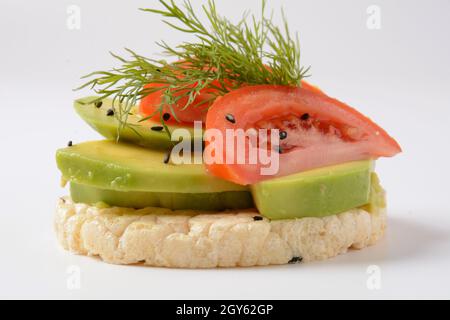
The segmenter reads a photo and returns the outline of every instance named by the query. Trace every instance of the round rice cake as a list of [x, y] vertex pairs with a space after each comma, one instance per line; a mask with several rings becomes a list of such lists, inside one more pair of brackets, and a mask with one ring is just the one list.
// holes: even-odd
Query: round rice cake
[[386, 226], [386, 212], [383, 208], [371, 213], [359, 208], [336, 215], [320, 218], [307, 218], [271, 221], [263, 217], [253, 210], [228, 211], [221, 213], [213, 213], [185, 210], [174, 211], [162, 208], [147, 208], [139, 210], [119, 207], [105, 208], [73, 203], [68, 196], [58, 200], [55, 221], [55, 228], [59, 242], [67, 250], [80, 255], [98, 256], [106, 262], [116, 264], [141, 264], [160, 267], [181, 268], [241, 267], [275, 265], [326, 259], [345, 253], [349, 248], [360, 249], [374, 244], [383, 236]]

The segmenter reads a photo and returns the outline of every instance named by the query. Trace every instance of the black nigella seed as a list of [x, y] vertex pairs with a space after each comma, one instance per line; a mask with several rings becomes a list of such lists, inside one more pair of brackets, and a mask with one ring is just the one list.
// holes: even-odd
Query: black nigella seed
[[150, 130], [154, 131], [158, 131], [158, 132], [163, 130], [165, 128], [162, 126], [154, 126], [150, 128], [152, 129]]
[[225, 119], [231, 123], [235, 124], [236, 122], [235, 117], [231, 114], [227, 114], [225, 118], [227, 118]]
[[276, 146], [275, 149], [275, 151], [279, 153], [280, 154], [284, 153], [283, 152], [283, 150], [281, 146]]
[[288, 263], [290, 264], [294, 264], [302, 262], [303, 258], [301, 257], [295, 256], [297, 257], [293, 257]]
[[206, 141], [204, 140], [202, 140], [202, 151], [203, 153], [206, 147]]
[[112, 109], [108, 109], [106, 114], [108, 115], [106, 116], [113, 116], [114, 114], [114, 110], [111, 108]]
[[255, 221], [259, 221], [263, 220], [263, 217], [259, 216], [254, 216], [253, 219]]
[[164, 157], [163, 162], [166, 164], [168, 164], [170, 160], [172, 149], [169, 149], [166, 153]]
[[299, 118], [303, 121], [305, 121], [309, 119], [310, 117], [311, 116], [307, 113], [305, 113]]
[[98, 101], [94, 103], [94, 106], [97, 108], [102, 108], [100, 107], [104, 104], [103, 103], [102, 101]]
[[164, 121], [168, 121], [171, 117], [172, 116], [168, 113], [164, 113], [163, 115], [163, 119]]
[[72, 141], [68, 141], [67, 145], [68, 147], [72, 147], [73, 146], [73, 142]]
[[279, 132], [280, 140], [282, 140], [286, 139], [288, 135], [286, 131], [281, 131]]

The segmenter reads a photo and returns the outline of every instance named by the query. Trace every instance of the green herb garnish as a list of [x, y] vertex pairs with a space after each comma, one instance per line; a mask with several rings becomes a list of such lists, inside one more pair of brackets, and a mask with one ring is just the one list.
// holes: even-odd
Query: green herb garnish
[[[272, 22], [272, 14], [268, 17], [266, 13], [266, 0], [262, 1], [261, 17], [245, 14], [238, 23], [233, 23], [218, 14], [214, 0], [201, 7], [207, 18], [207, 26], [202, 22], [188, 0], [181, 7], [173, 1], [159, 0], [163, 9], [140, 9], [144, 11], [158, 14], [164, 17], [164, 22], [172, 28], [195, 36], [193, 42], [184, 42], [173, 47], [164, 41], [157, 43], [166, 54], [178, 62], [169, 63], [165, 60], [155, 60], [139, 55], [130, 49], [126, 49], [131, 56], [128, 59], [112, 54], [122, 65], [109, 71], [96, 71], [82, 78], [93, 78], [79, 88], [91, 87], [99, 96], [98, 101], [107, 98], [112, 98], [116, 117], [120, 123], [119, 130], [126, 126], [129, 113], [139, 100], [156, 91], [161, 91], [163, 95], [162, 103], [156, 113], [142, 120], [146, 120], [159, 113], [160, 120], [165, 130], [170, 134], [164, 119], [164, 106], [169, 106], [172, 115], [177, 119], [173, 107], [181, 99], [187, 97], [188, 101], [183, 108], [198, 107], [193, 102], [201, 90], [207, 88], [215, 89], [217, 95], [222, 95], [245, 84], [252, 85], [274, 84], [278, 85], [299, 86], [309, 69], [300, 66], [300, 50], [298, 35], [292, 37], [283, 12], [283, 27], [279, 28]], [[161, 84], [159, 87], [143, 89], [145, 85], [154, 83]]]

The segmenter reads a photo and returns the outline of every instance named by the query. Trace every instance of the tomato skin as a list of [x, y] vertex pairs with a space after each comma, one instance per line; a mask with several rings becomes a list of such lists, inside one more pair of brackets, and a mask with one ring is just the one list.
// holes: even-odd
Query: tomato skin
[[[300, 88], [267, 85], [243, 87], [217, 99], [207, 114], [206, 129], [214, 128], [220, 130], [225, 137], [225, 129], [246, 129], [254, 127], [258, 122], [265, 122], [294, 115], [298, 117], [306, 113], [322, 122], [331, 124], [339, 130], [349, 128], [358, 130], [359, 135], [345, 137], [348, 141], [338, 138], [316, 134], [318, 143], [310, 143], [301, 147], [295, 147], [288, 152], [279, 154], [280, 165], [278, 173], [272, 176], [265, 176], [261, 175], [262, 164], [207, 164], [208, 171], [217, 176], [236, 183], [244, 185], [256, 183], [263, 180], [287, 175], [316, 168], [352, 161], [382, 157], [390, 157], [402, 151], [397, 142], [382, 129], [368, 118], [349, 106], [335, 99], [329, 97], [316, 88], [307, 84]], [[226, 114], [232, 114], [235, 119], [235, 123], [225, 120]], [[227, 148], [223, 148], [225, 160]]]
[[301, 87], [306, 90], [308, 90], [314, 92], [318, 94], [324, 94], [324, 92], [318, 87], [307, 82], [303, 80], [302, 79], [302, 83]]
[[[164, 113], [171, 113], [171, 118], [166, 122], [171, 123], [176, 123], [180, 122], [186, 125], [192, 125], [194, 121], [200, 121], [205, 122], [207, 110], [213, 104], [214, 92], [216, 90], [210, 89], [203, 89], [200, 93], [188, 108], [184, 108], [188, 102], [188, 98], [184, 97], [179, 100], [176, 106], [173, 106], [173, 110], [177, 118], [173, 116], [171, 108], [167, 105], [163, 107]], [[139, 107], [140, 113], [146, 116], [153, 115], [152, 119], [156, 121], [160, 121], [160, 113], [155, 114], [162, 102], [163, 92], [162, 90], [151, 93], [142, 99]], [[149, 89], [163, 87], [163, 84], [153, 83], [143, 87]], [[187, 90], [177, 93], [178, 96], [187, 91]]]

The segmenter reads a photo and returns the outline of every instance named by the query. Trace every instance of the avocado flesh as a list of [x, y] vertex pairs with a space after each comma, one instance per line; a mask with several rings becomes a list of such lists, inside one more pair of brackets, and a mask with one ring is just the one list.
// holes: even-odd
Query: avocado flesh
[[374, 172], [372, 172], [371, 177], [371, 183], [370, 190], [369, 203], [362, 207], [366, 210], [369, 212], [372, 213], [379, 211], [381, 209], [385, 209], [387, 205], [385, 191], [381, 185], [380, 182], [378, 175]]
[[264, 181], [251, 186], [251, 190], [255, 204], [261, 214], [273, 220], [309, 217], [322, 217], [337, 214], [353, 208], [360, 207], [369, 203], [371, 187], [371, 176], [374, 165], [372, 160], [352, 162], [316, 169], [280, 178]]
[[126, 207], [140, 209], [148, 207], [161, 207], [176, 210], [190, 209], [194, 210], [219, 211], [229, 209], [245, 209], [254, 207], [252, 197], [249, 191], [234, 191], [211, 193], [184, 193], [162, 192], [119, 191], [103, 189], [71, 182], [70, 185], [70, 192], [72, 200], [77, 203], [83, 203], [93, 205], [105, 204], [109, 206]]
[[[133, 108], [133, 112], [128, 116], [127, 123], [130, 125], [123, 127], [119, 134], [119, 121], [113, 116], [107, 116], [108, 110], [112, 108], [112, 99], [103, 99], [100, 108], [96, 107], [94, 103], [99, 97], [92, 96], [75, 100], [74, 107], [78, 115], [89, 125], [106, 139], [131, 143], [147, 147], [159, 149], [167, 149], [177, 143], [170, 140], [168, 134], [164, 130], [160, 131], [153, 131], [150, 127], [161, 126], [161, 123], [150, 120], [140, 123], [141, 117], [136, 113], [137, 107]], [[168, 125], [170, 132], [176, 129], [182, 128], [186, 130], [186, 135], [191, 140], [194, 136], [194, 129], [191, 127], [185, 127], [181, 125]]]
[[99, 188], [120, 191], [166, 192], [175, 193], [211, 193], [231, 191], [250, 191], [247, 187], [238, 185], [221, 179], [208, 174], [202, 164], [189, 164], [177, 165], [164, 163], [165, 151], [149, 149], [130, 144], [120, 143], [104, 140], [81, 143], [65, 148], [57, 150], [56, 157], [58, 167], [64, 179], [68, 181]]

